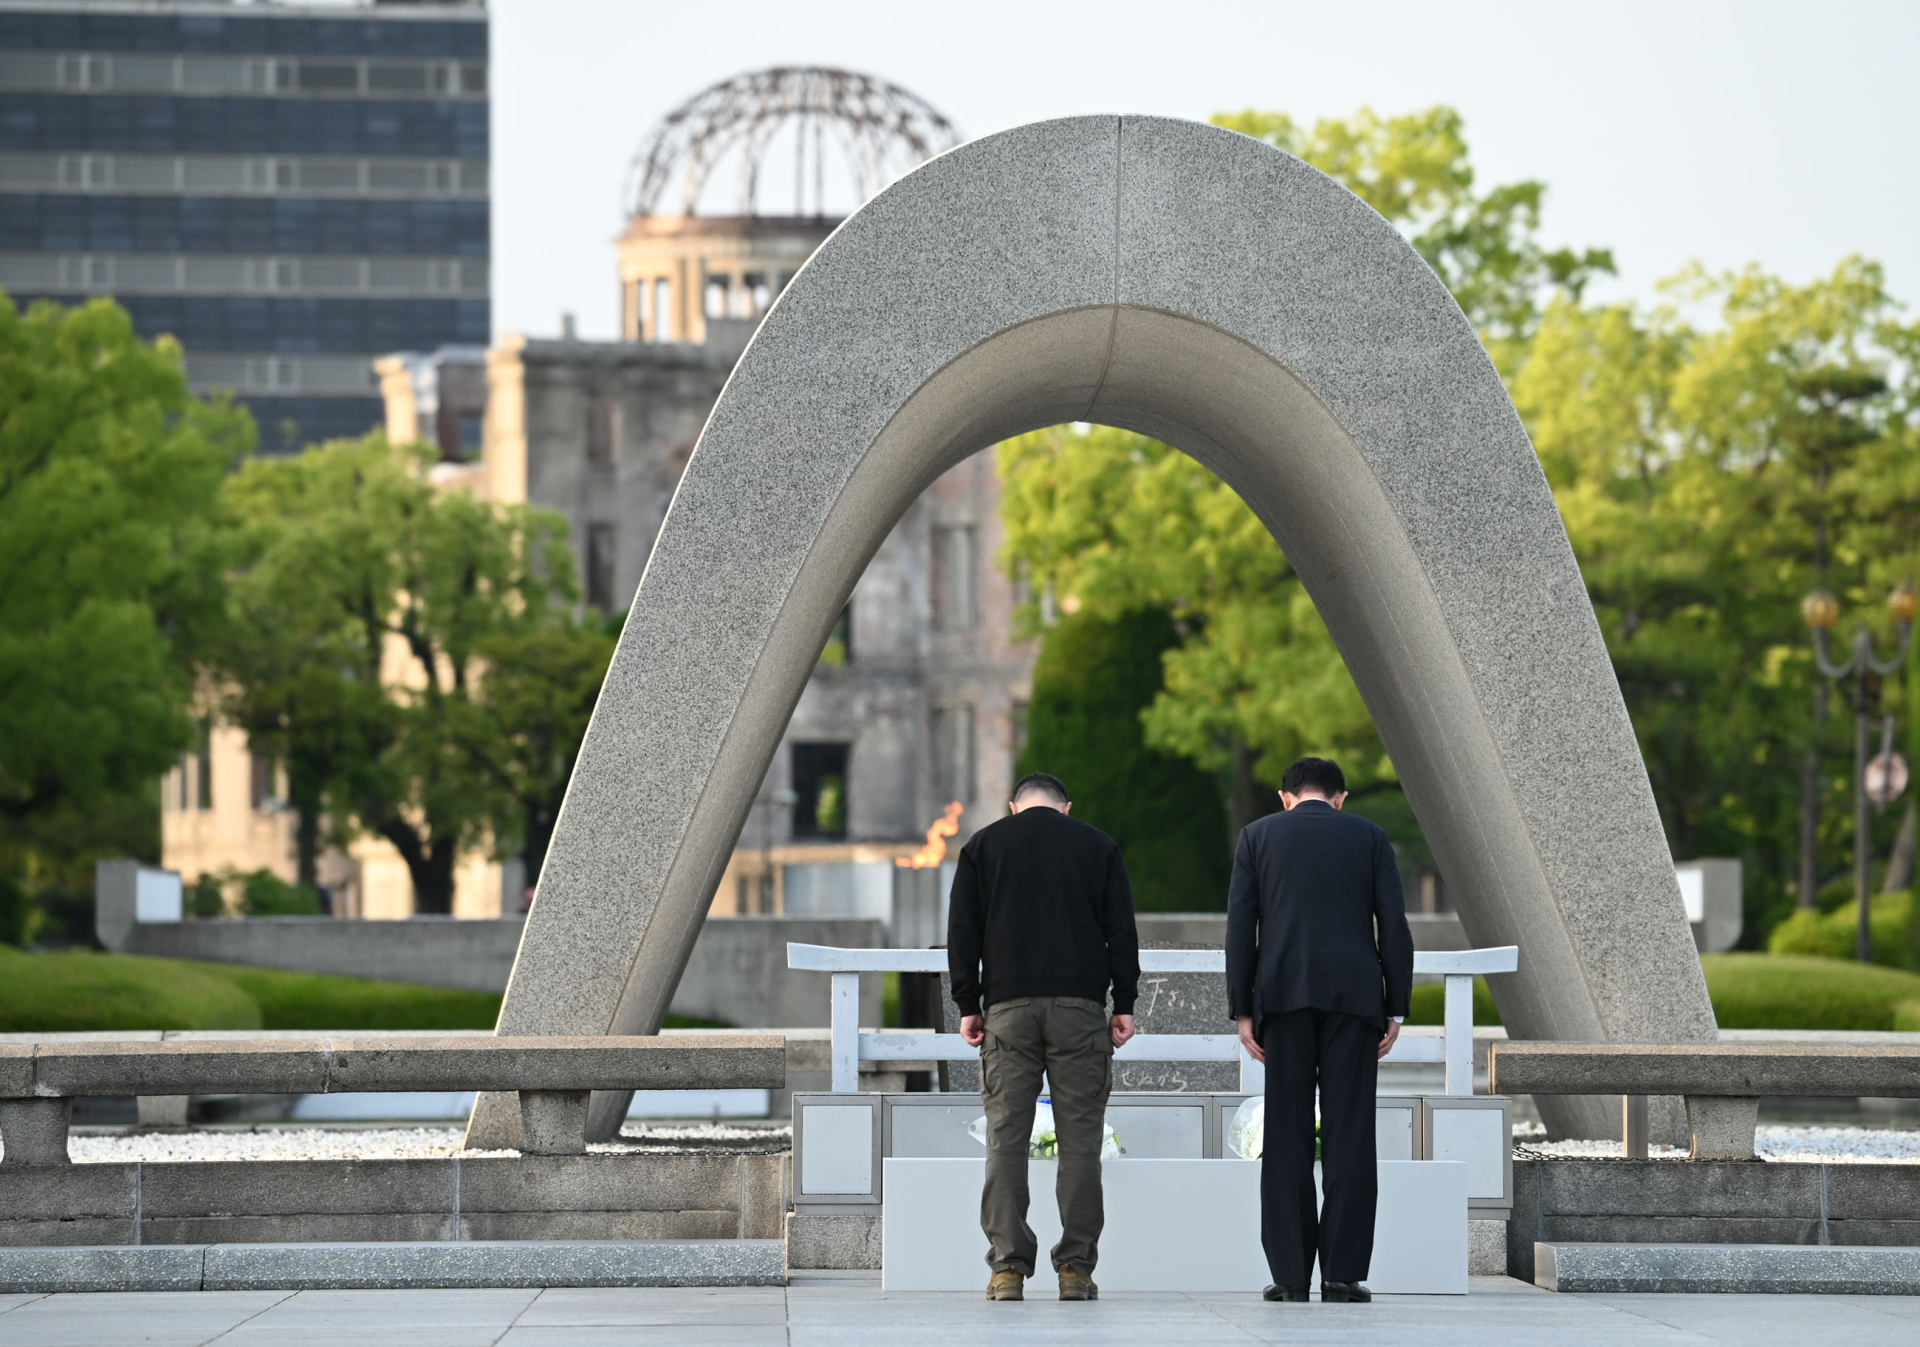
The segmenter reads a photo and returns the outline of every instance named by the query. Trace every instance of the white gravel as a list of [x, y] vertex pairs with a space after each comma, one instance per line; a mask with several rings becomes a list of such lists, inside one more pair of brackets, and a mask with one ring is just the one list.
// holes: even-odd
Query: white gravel
[[[1836, 1125], [1806, 1125], [1762, 1124], [1756, 1129], [1755, 1150], [1760, 1159], [1776, 1162], [1813, 1163], [1920, 1163], [1920, 1131]], [[1549, 1157], [1620, 1157], [1621, 1149], [1618, 1141], [1544, 1141], [1544, 1130], [1523, 1123], [1514, 1127], [1515, 1142], [1521, 1153]], [[1650, 1144], [1649, 1158], [1685, 1159], [1686, 1149]]]
[[[238, 1160], [329, 1160], [512, 1156], [514, 1151], [470, 1151], [461, 1149], [462, 1128], [445, 1126], [354, 1128], [268, 1126], [177, 1131], [77, 1132], [70, 1139], [70, 1154], [77, 1163], [103, 1163]], [[1775, 1162], [1920, 1163], [1920, 1131], [1849, 1126], [1762, 1124], [1756, 1131], [1756, 1151], [1764, 1159]], [[628, 1124], [618, 1142], [589, 1145], [590, 1153], [672, 1152], [693, 1149], [708, 1152], [783, 1150], [791, 1146], [790, 1127], [704, 1124]], [[1513, 1130], [1519, 1154], [1546, 1157], [1619, 1157], [1618, 1141], [1547, 1141], [1538, 1125], [1519, 1124]], [[1685, 1149], [1656, 1145], [1648, 1147], [1651, 1158], [1685, 1159]]]
[[[172, 1162], [189, 1161], [396, 1159], [515, 1156], [516, 1150], [462, 1150], [463, 1128], [442, 1126], [375, 1128], [280, 1127], [72, 1134], [69, 1145], [70, 1157], [77, 1163]], [[789, 1127], [739, 1127], [722, 1124], [627, 1125], [618, 1142], [589, 1144], [589, 1153], [642, 1153], [696, 1149], [713, 1154], [787, 1149], [791, 1145]]]

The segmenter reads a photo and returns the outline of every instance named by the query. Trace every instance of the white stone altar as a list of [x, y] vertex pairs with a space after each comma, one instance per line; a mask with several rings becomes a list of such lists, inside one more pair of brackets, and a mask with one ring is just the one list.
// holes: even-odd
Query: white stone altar
[[[1106, 1220], [1095, 1277], [1105, 1291], [1258, 1292], [1271, 1281], [1260, 1242], [1259, 1165], [1244, 1160], [1120, 1160], [1103, 1162]], [[887, 1291], [983, 1291], [989, 1276], [979, 1218], [985, 1159], [885, 1159], [881, 1283]], [[1465, 1294], [1468, 1288], [1468, 1164], [1442, 1161], [1381, 1161], [1375, 1247], [1368, 1287], [1380, 1294]], [[1054, 1195], [1055, 1162], [1029, 1161], [1030, 1221], [1040, 1244], [1037, 1296], [1053, 1282], [1046, 1251], [1061, 1237]]]

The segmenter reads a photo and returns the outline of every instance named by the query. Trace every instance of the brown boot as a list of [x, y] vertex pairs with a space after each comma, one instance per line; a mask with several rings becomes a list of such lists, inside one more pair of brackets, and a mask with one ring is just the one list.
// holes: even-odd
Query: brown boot
[[1063, 1301], [1089, 1301], [1098, 1299], [1098, 1288], [1091, 1277], [1070, 1267], [1062, 1267], [1058, 1269], [1059, 1289], [1059, 1299]]
[[987, 1299], [999, 1301], [1021, 1301], [1025, 1298], [1023, 1292], [1024, 1276], [1016, 1271], [1007, 1270], [995, 1272], [992, 1276], [987, 1291]]

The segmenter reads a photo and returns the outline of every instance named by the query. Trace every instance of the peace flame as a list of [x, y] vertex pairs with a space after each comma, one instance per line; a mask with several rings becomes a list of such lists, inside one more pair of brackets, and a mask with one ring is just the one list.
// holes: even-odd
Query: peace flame
[[946, 853], [946, 838], [957, 835], [959, 818], [964, 806], [957, 800], [946, 805], [942, 818], [934, 821], [926, 833], [926, 844], [910, 856], [895, 858], [896, 867], [917, 869], [939, 866]]

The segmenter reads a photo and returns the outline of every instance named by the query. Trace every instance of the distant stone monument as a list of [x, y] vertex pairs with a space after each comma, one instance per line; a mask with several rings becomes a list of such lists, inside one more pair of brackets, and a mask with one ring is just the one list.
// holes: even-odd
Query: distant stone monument
[[[1240, 492], [1286, 550], [1345, 657], [1451, 887], [1470, 942], [1520, 946], [1519, 973], [1493, 980], [1504, 1021], [1515, 1036], [1591, 1041], [1710, 1042], [1716, 1026], [1642, 759], [1581, 577], [1540, 465], [1491, 361], [1447, 290], [1401, 235], [1357, 197], [1315, 169], [1254, 139], [1194, 122], [1103, 115], [1029, 124], [969, 143], [910, 172], [848, 219], [810, 259], [768, 314], [713, 411], [659, 535], [576, 765], [498, 1024], [510, 1034], [651, 1033], [658, 1028], [782, 729], [855, 580], [895, 521], [937, 474], [999, 439], [1059, 422], [1096, 421], [1153, 435], [1194, 455]], [[1619, 1100], [1541, 1100], [1550, 1129], [1578, 1136], [1619, 1136]], [[511, 1140], [513, 1111], [483, 1100], [470, 1134], [477, 1145]], [[616, 1129], [624, 1101], [596, 1099], [591, 1132]]]

